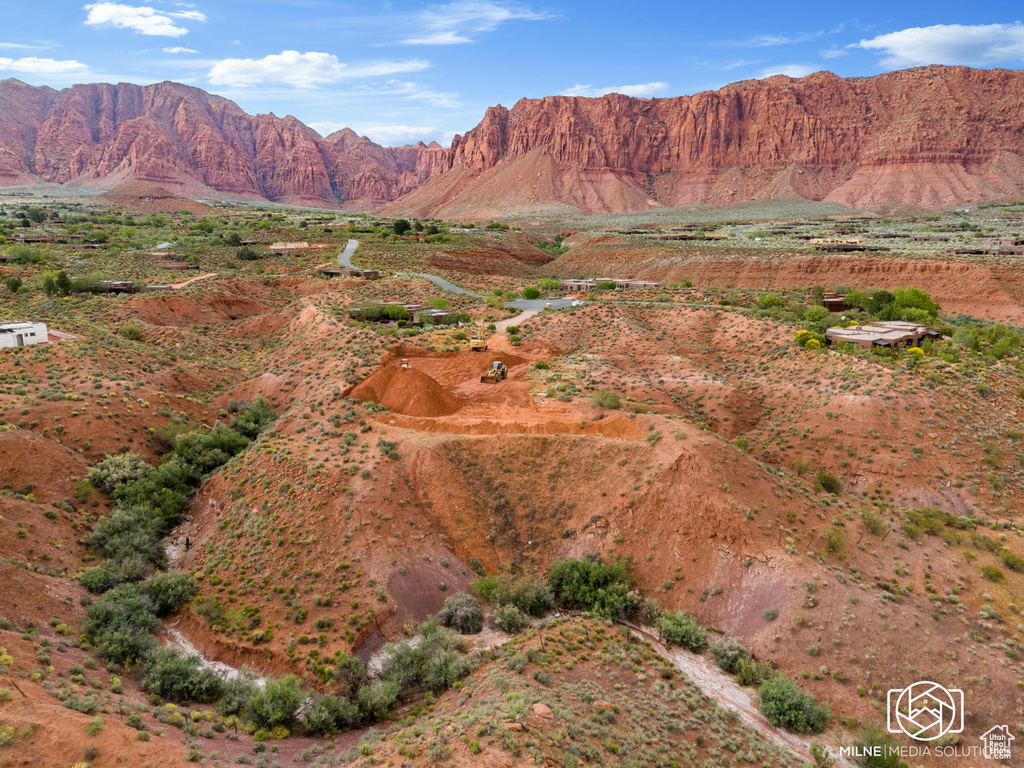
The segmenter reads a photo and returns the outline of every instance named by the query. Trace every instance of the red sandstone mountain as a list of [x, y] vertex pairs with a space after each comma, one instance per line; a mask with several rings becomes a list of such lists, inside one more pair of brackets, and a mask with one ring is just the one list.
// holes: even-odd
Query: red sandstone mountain
[[230, 194], [297, 204], [337, 207], [344, 198], [347, 207], [365, 207], [359, 196], [347, 196], [347, 189], [366, 190], [371, 203], [394, 199], [420, 182], [417, 158], [439, 151], [440, 147], [382, 148], [347, 131], [326, 140], [293, 117], [278, 118], [274, 114], [249, 116], [232, 102], [191, 87], [169, 82], [143, 87], [127, 84], [78, 85], [62, 91], [28, 86], [16, 80], [0, 81], [0, 185], [30, 184], [41, 181], [88, 186], [111, 187], [131, 178], [154, 181], [175, 192], [192, 195]]
[[232, 102], [191, 87], [167, 82], [151, 86], [80, 85], [59, 92], [10, 80], [0, 82], [0, 186], [47, 181], [108, 187], [132, 178], [156, 181], [176, 193], [199, 195], [219, 192], [294, 203], [469, 218], [535, 210], [623, 211], [706, 202], [721, 205], [783, 196], [832, 201], [856, 207], [899, 205], [925, 208], [1024, 196], [1024, 71], [929, 67], [849, 80], [824, 72], [798, 80], [782, 76], [733, 84], [718, 91], [667, 99], [550, 97], [489, 109], [481, 123], [444, 150], [435, 144], [385, 149], [347, 129], [323, 138], [292, 117], [249, 116]]
[[450, 216], [474, 216], [566, 206], [591, 211], [620, 211], [703, 202], [729, 204], [755, 199], [799, 197], [861, 207], [904, 205], [925, 208], [1024, 195], [1024, 71], [930, 67], [846, 80], [825, 71], [797, 80], [783, 76], [732, 84], [718, 91], [677, 98], [645, 100], [612, 95], [600, 98], [556, 97], [520, 101], [511, 109], [493, 107], [475, 129], [454, 139], [444, 171], [386, 210]]

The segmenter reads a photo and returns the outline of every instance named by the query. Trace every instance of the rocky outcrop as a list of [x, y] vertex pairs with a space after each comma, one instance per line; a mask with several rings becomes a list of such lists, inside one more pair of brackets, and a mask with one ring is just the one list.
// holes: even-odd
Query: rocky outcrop
[[1006, 197], [1019, 198], [1024, 192], [1024, 71], [926, 67], [867, 78], [843, 79], [825, 71], [797, 80], [782, 76], [733, 84], [720, 90], [687, 97], [648, 100], [611, 95], [599, 98], [555, 97], [519, 101], [511, 110], [495, 106], [475, 129], [454, 139], [443, 172], [391, 208], [422, 214], [474, 216], [502, 211], [569, 206], [589, 211], [618, 211], [704, 202], [727, 204], [764, 198], [795, 197], [832, 201], [856, 207], [898, 206], [933, 207]]
[[233, 102], [170, 81], [151, 86], [82, 84], [62, 91], [31, 87], [13, 80], [0, 82], [0, 186], [44, 181], [109, 187], [131, 178], [153, 180], [179, 194], [205, 195], [217, 192], [287, 202], [429, 216], [478, 217], [539, 210], [626, 211], [698, 203], [729, 204], [758, 199], [798, 197], [860, 207], [905, 206], [926, 208], [1024, 196], [1024, 71], [926, 67], [866, 78], [843, 79], [824, 71], [798, 80], [782, 76], [732, 84], [718, 91], [667, 99], [551, 97], [489, 108], [479, 125], [444, 149], [433, 143], [387, 149], [347, 129], [323, 138], [294, 118], [246, 114]]
[[365, 207], [392, 200], [418, 185], [441, 164], [430, 158], [444, 151], [435, 144], [385, 149], [347, 130], [325, 139], [293, 117], [278, 118], [274, 114], [250, 116], [230, 101], [187, 86], [169, 82], [143, 87], [127, 84], [78, 85], [61, 91], [28, 86], [15, 80], [0, 81], [0, 185], [25, 184], [43, 181], [77, 185], [111, 187], [130, 178], [155, 181], [177, 193], [198, 196], [220, 193], [306, 205]]

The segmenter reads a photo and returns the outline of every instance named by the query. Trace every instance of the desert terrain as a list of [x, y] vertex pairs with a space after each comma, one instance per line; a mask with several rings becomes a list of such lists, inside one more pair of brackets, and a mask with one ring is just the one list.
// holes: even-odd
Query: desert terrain
[[[955, 756], [920, 755], [912, 765], [976, 765], [967, 750], [994, 723], [1024, 735], [1021, 647], [1024, 355], [1023, 204], [1008, 202], [881, 214], [801, 199], [607, 213], [551, 210], [453, 220], [265, 206], [188, 201], [163, 186], [135, 181], [100, 196], [0, 194], [0, 319], [46, 322], [50, 343], [0, 351], [0, 764], [15, 766], [222, 765], [822, 765], [842, 747], [912, 743], [885, 733], [887, 691], [922, 679], [957, 684], [967, 701], [964, 733], [941, 742]], [[900, 318], [936, 329], [919, 347], [869, 350], [823, 344], [827, 328]], [[325, 275], [350, 240], [359, 241], [350, 263], [375, 275]], [[464, 292], [450, 292], [422, 275], [441, 277]], [[822, 303], [835, 290], [841, 305], [832, 313]], [[508, 377], [481, 380], [496, 362]]]

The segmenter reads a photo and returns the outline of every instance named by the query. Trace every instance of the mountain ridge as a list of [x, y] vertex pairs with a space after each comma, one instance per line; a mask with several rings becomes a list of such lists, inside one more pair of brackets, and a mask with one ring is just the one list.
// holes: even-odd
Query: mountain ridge
[[167, 80], [150, 86], [91, 84], [57, 90], [0, 80], [0, 186], [45, 182], [107, 187], [132, 178], [156, 181], [181, 194], [205, 196], [216, 192], [288, 203], [412, 215], [467, 218], [554, 209], [619, 212], [702, 203], [720, 205], [772, 198], [806, 198], [868, 208], [891, 207], [934, 208], [1024, 196], [1024, 71], [930, 66], [847, 80], [824, 70], [796, 80], [780, 74], [763, 80], [746, 80], [689, 96], [643, 99], [615, 94], [598, 97], [551, 96], [490, 107], [477, 127], [455, 137], [447, 149], [434, 142], [385, 148], [347, 128], [323, 137], [292, 116], [249, 115], [228, 99]]

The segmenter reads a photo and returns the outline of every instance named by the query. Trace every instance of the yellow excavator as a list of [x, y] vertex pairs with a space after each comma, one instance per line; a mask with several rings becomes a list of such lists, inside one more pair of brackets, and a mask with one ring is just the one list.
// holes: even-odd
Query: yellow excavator
[[483, 321], [480, 322], [473, 336], [470, 340], [470, 351], [485, 351], [488, 349]]
[[491, 383], [496, 384], [508, 377], [508, 367], [498, 359], [492, 362], [491, 366], [480, 379], [481, 383]]

